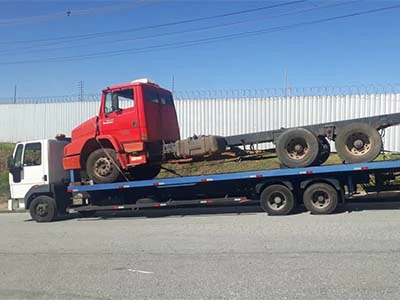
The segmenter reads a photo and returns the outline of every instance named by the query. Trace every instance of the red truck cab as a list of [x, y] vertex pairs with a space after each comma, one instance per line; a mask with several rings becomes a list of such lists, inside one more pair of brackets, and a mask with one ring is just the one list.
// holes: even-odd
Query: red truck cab
[[112, 182], [127, 176], [136, 179], [149, 179], [155, 177], [160, 170], [160, 165], [163, 160], [163, 144], [180, 140], [180, 135], [176, 112], [171, 92], [146, 79], [139, 79], [129, 83], [108, 87], [103, 89], [99, 114], [73, 129], [71, 136], [71, 143], [65, 147], [63, 165], [66, 170], [85, 170], [90, 178], [96, 183]]

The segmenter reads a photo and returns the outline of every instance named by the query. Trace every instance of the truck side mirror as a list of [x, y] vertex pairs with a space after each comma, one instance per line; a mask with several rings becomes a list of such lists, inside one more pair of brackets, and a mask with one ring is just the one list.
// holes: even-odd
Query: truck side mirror
[[7, 160], [7, 165], [9, 172], [10, 173], [12, 174], [14, 183], [17, 183], [21, 181], [21, 175], [22, 167], [15, 164], [14, 159], [12, 156], [9, 156]]

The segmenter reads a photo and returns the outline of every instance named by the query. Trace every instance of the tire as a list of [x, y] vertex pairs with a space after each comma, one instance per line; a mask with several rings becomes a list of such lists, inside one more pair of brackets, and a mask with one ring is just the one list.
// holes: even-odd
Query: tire
[[286, 186], [278, 184], [274, 184], [276, 185], [271, 185], [265, 188], [261, 194], [260, 199], [260, 204], [263, 210], [270, 215], [286, 215], [292, 212], [295, 206], [295, 200], [293, 194]]
[[332, 185], [325, 183], [314, 183], [307, 187], [303, 194], [303, 202], [307, 210], [314, 214], [329, 214], [333, 212], [336, 208], [338, 204], [338, 194], [336, 189]]
[[134, 180], [147, 180], [155, 178], [160, 172], [161, 170], [161, 166], [157, 165], [139, 165], [129, 169], [129, 172], [131, 176]]
[[326, 138], [324, 137], [320, 137], [318, 138], [319, 144], [319, 153], [317, 158], [317, 162], [316, 164], [320, 165], [326, 162], [328, 159], [330, 155], [331, 149], [330, 144]]
[[[111, 183], [117, 181], [120, 175], [119, 164], [117, 168], [114, 163], [118, 163], [116, 156], [115, 150], [110, 148], [102, 148], [94, 151], [90, 154], [87, 160], [86, 165], [86, 170], [89, 177], [95, 183]], [[108, 154], [107, 156], [106, 151]], [[111, 161], [110, 156], [112, 159]]]
[[29, 207], [30, 214], [33, 220], [37, 222], [50, 222], [54, 220], [57, 215], [57, 212], [56, 203], [54, 199], [48, 196], [43, 195], [35, 198], [32, 202]]
[[354, 123], [346, 126], [340, 130], [335, 140], [336, 149], [341, 159], [347, 163], [358, 163], [369, 162], [375, 159], [380, 153], [382, 146], [382, 139], [377, 130], [373, 127], [364, 123]]
[[84, 218], [88, 218], [93, 217], [96, 213], [96, 211], [79, 211], [79, 214]]
[[319, 145], [317, 136], [309, 130], [302, 128], [297, 128], [295, 129], [289, 129], [283, 132], [279, 137], [277, 141], [276, 151], [279, 158], [282, 164], [288, 167], [292, 168], [303, 167], [307, 167], [312, 165], [316, 163], [319, 151]]

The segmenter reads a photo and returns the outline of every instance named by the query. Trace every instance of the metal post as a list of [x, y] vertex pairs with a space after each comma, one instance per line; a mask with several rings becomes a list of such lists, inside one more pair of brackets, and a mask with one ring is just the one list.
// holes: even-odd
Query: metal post
[[17, 90], [17, 86], [15, 83], [14, 94], [14, 99], [13, 100], [14, 104], [16, 104], [16, 100]]

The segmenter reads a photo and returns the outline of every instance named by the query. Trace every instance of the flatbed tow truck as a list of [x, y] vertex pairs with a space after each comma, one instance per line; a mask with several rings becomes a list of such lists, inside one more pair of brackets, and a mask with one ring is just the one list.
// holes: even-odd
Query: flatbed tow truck
[[31, 216], [36, 222], [51, 222], [61, 215], [73, 211], [78, 212], [87, 217], [99, 211], [135, 210], [145, 208], [152, 208], [229, 205], [242, 205], [248, 203], [259, 203], [264, 211], [271, 215], [288, 215], [299, 205], [304, 204], [305, 208], [313, 214], [328, 214], [334, 212], [338, 205], [351, 200], [361, 185], [365, 186], [365, 191], [379, 193], [383, 191], [393, 191], [400, 190], [394, 179], [400, 171], [400, 160], [381, 161], [352, 164], [328, 165], [297, 168], [288, 168], [197, 176], [117, 182], [113, 183], [95, 184], [77, 182], [75, 170], [65, 171], [62, 166], [63, 150], [70, 140], [62, 138], [21, 142], [16, 145], [13, 156], [9, 158], [10, 184], [12, 198], [23, 201], [26, 209], [29, 209]]

